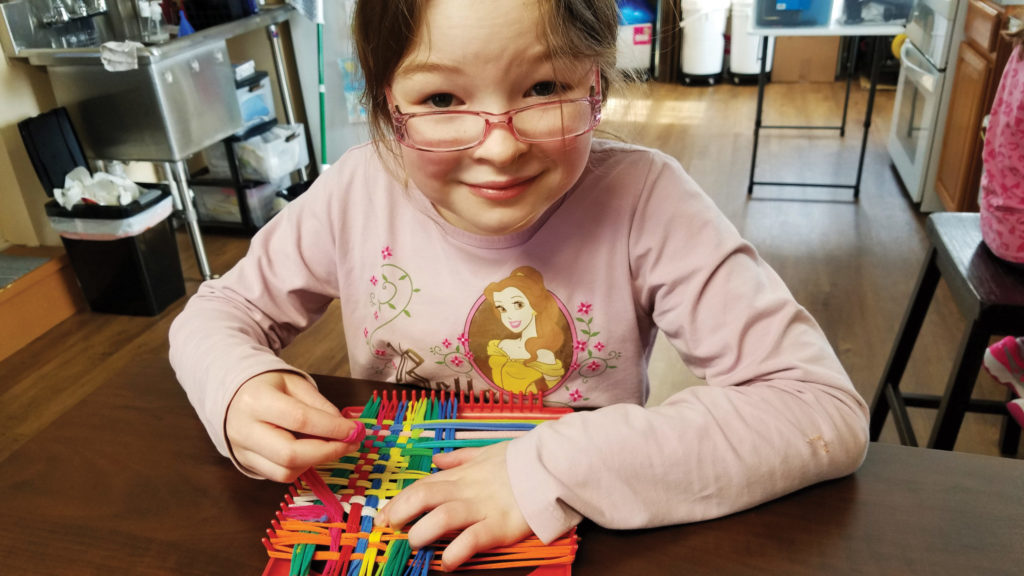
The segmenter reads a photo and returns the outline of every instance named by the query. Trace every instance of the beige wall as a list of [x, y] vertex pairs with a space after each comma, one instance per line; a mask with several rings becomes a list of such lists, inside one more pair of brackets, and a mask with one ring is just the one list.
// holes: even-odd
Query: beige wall
[[3, 58], [0, 62], [0, 119], [0, 243], [6, 243], [33, 246], [59, 244], [59, 238], [50, 227], [42, 207], [48, 199], [32, 167], [19, 135], [17, 122], [55, 107], [55, 102], [45, 69], [29, 65], [25, 60]]

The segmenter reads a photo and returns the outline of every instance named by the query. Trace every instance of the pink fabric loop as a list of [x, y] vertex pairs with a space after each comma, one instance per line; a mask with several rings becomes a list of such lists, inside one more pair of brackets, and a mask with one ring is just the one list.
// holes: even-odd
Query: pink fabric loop
[[348, 443], [353, 443], [362, 441], [366, 434], [365, 425], [360, 421], [355, 421], [356, 426], [344, 440], [343, 438], [343, 442]]

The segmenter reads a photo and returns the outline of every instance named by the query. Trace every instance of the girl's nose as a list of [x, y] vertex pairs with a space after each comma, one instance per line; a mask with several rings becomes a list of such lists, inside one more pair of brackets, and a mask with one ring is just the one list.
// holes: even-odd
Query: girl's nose
[[511, 126], [499, 121], [492, 123], [484, 141], [474, 149], [474, 158], [490, 162], [495, 165], [500, 166], [510, 165], [527, 149], [529, 145], [518, 140], [512, 132]]

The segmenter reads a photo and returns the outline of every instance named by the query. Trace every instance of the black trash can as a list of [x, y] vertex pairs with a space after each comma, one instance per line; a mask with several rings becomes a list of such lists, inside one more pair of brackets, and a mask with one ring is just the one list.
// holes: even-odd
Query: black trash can
[[[171, 195], [165, 187], [144, 191], [137, 200], [122, 206], [106, 206], [91, 204], [77, 204], [68, 211], [52, 199], [44, 207], [51, 224], [60, 235], [75, 274], [91, 309], [96, 312], [143, 316], [155, 316], [186, 293], [176, 240], [169, 218], [173, 211]], [[18, 127], [32, 163], [48, 196], [52, 197], [54, 188], [64, 186], [64, 176], [77, 166], [86, 167], [84, 156], [65, 109], [59, 108], [18, 123]]]
[[124, 206], [75, 205], [70, 212], [52, 200], [44, 206], [51, 223], [59, 233], [73, 269], [91, 309], [96, 312], [145, 316], [157, 315], [186, 293], [176, 239], [170, 222], [171, 196], [166, 190], [150, 190], [136, 201]]

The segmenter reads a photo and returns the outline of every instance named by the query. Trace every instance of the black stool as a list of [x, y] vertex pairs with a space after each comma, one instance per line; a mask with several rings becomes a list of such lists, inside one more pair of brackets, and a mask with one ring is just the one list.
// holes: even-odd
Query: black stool
[[[1004, 455], [1016, 455], [1020, 439], [1020, 427], [1008, 416], [1003, 402], [970, 398], [991, 336], [1004, 335], [1024, 336], [1024, 270], [1018, 269], [994, 256], [982, 241], [979, 215], [975, 213], [936, 213], [928, 218], [926, 229], [932, 248], [920, 274], [915, 294], [906, 312], [896, 341], [871, 406], [870, 436], [873, 441], [878, 440], [887, 416], [891, 410], [902, 445], [918, 446], [906, 410], [906, 406], [935, 408], [939, 411], [928, 442], [928, 448], [952, 450], [966, 411], [1004, 415], [1000, 436], [1001, 450]], [[943, 396], [903, 393], [899, 389], [899, 384], [941, 276], [945, 280], [957, 306], [968, 322]]]

